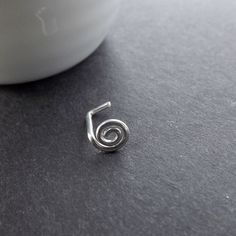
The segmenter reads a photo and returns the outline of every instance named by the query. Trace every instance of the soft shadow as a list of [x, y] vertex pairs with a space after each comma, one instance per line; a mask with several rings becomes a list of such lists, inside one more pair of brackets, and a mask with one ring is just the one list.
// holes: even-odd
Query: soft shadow
[[[50, 77], [40, 80], [21, 84], [11, 85], [4, 85], [0, 86], [0, 93], [5, 92], [13, 93], [13, 94], [21, 96], [22, 95], [29, 95], [35, 97], [42, 95], [47, 96], [53, 96], [55, 91], [60, 90], [64, 90], [77, 89], [78, 94], [84, 93], [84, 88], [89, 89], [88, 85], [92, 86], [96, 81], [99, 77], [103, 76], [104, 70], [104, 66], [109, 66], [109, 51], [111, 50], [109, 47], [109, 43], [105, 41], [92, 55], [83, 61], [79, 64], [66, 71]], [[103, 63], [99, 63], [99, 60], [103, 60]]]

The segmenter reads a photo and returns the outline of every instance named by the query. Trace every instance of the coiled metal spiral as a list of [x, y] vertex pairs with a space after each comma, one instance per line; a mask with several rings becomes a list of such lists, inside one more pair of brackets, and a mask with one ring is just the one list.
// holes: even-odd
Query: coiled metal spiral
[[129, 134], [130, 132], [128, 126], [123, 122], [119, 120], [115, 119], [110, 119], [103, 122], [97, 127], [95, 135], [94, 132], [93, 123], [92, 118], [95, 114], [102, 111], [103, 110], [111, 107], [111, 102], [108, 102], [88, 112], [86, 118], [87, 126], [87, 130], [89, 141], [98, 149], [105, 152], [113, 152], [123, 147], [127, 142], [129, 138]]

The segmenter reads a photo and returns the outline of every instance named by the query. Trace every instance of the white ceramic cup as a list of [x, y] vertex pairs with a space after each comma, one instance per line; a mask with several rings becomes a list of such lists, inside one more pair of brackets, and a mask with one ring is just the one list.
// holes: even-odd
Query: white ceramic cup
[[101, 43], [104, 39], [119, 8], [119, 0], [0, 0], [0, 84], [9, 84], [27, 82], [47, 77], [68, 69], [81, 61], [91, 54]]

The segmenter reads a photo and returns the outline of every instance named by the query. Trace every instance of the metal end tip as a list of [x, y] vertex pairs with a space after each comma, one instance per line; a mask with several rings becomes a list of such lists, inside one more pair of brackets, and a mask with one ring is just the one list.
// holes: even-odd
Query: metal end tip
[[109, 101], [106, 103], [108, 107], [111, 107], [112, 105], [110, 101]]

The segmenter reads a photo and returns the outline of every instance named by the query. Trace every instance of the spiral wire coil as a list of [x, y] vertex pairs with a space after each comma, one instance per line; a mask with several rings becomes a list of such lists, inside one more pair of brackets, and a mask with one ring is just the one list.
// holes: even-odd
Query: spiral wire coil
[[128, 141], [130, 132], [128, 126], [123, 122], [119, 120], [115, 119], [109, 119], [101, 123], [97, 128], [95, 134], [94, 132], [93, 121], [92, 119], [94, 115], [106, 109], [111, 107], [111, 102], [108, 102], [88, 112], [86, 117], [87, 129], [87, 133], [89, 141], [99, 150], [103, 151], [104, 152], [113, 152], [123, 147], [127, 142]]

